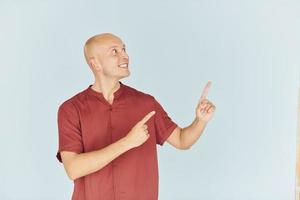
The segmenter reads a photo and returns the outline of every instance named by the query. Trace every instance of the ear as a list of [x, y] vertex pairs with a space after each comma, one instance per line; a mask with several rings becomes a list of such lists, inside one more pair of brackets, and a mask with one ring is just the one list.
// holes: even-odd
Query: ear
[[102, 68], [100, 64], [97, 60], [96, 58], [92, 57], [89, 59], [89, 65], [92, 71], [97, 71], [102, 70]]

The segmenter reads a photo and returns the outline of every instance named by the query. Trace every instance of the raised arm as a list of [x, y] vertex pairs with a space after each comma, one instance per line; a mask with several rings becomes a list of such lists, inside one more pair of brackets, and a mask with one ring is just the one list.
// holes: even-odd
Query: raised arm
[[206, 98], [211, 85], [211, 84], [210, 80], [206, 85], [202, 93], [196, 108], [196, 116], [192, 123], [189, 126], [182, 128], [179, 127], [174, 130], [168, 138], [167, 141], [173, 146], [179, 149], [183, 149], [184, 150], [188, 149], [196, 142], [203, 132], [208, 122], [211, 120], [216, 109], [216, 106]]

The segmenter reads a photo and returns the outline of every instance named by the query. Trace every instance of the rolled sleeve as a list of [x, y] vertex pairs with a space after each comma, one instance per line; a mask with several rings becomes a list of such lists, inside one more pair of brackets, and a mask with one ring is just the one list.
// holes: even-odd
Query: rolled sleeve
[[77, 153], [82, 153], [83, 151], [83, 147], [82, 136], [81, 132], [80, 121], [78, 112], [75, 107], [71, 102], [65, 102], [59, 107], [57, 115], [58, 133], [58, 137], [59, 141], [58, 144], [58, 148], [56, 156], [59, 162], [63, 162], [62, 161], [60, 153], [62, 151], [71, 151]]
[[168, 115], [168, 114], [156, 99], [153, 96], [153, 101], [155, 113], [154, 117], [155, 129], [156, 139], [156, 143], [162, 146], [167, 139], [171, 134], [173, 131], [177, 126], [177, 125]]

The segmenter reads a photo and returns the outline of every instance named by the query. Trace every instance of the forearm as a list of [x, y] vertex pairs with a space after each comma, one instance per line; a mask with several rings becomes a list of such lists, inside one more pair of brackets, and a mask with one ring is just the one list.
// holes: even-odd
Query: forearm
[[180, 138], [181, 144], [184, 148], [190, 148], [199, 138], [202, 134], [205, 128], [207, 123], [204, 122], [195, 118], [193, 122], [188, 126], [182, 129], [180, 134]]
[[71, 179], [74, 180], [78, 178], [89, 174], [99, 170], [101, 169], [109, 163], [120, 155], [132, 148], [126, 143], [126, 142], [125, 138], [121, 138], [121, 139], [101, 149], [89, 152], [78, 154], [72, 161], [70, 165]]

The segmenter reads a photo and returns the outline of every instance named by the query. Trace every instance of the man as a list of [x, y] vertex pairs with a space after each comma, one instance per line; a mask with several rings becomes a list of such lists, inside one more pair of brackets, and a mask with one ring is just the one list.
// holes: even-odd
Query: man
[[125, 49], [125, 45], [119, 37], [109, 33], [103, 33], [89, 38], [84, 47], [84, 54], [87, 62], [95, 77], [94, 83], [61, 104], [58, 110], [59, 147], [56, 155], [58, 160], [62, 162], [69, 178], [74, 181], [72, 200], [118, 200], [122, 199], [135, 200], [158, 200], [158, 168], [156, 144], [162, 145], [166, 141], [176, 148], [182, 150], [188, 149], [197, 141], [208, 122], [212, 117], [216, 107], [206, 98], [211, 82], [207, 84], [197, 106], [195, 119], [189, 126], [182, 128], [173, 122], [161, 105], [152, 95], [144, 93], [124, 84], [119, 80], [130, 75], [129, 66], [129, 58]]

